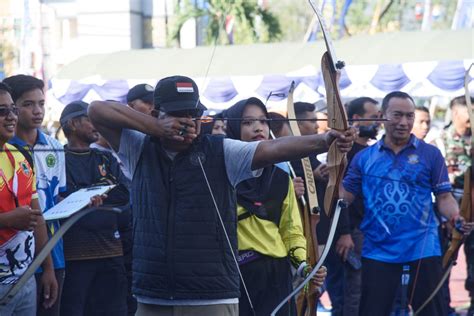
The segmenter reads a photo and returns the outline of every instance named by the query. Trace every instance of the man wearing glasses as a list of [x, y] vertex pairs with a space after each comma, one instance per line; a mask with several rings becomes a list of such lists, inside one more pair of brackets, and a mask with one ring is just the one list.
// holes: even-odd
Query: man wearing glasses
[[[45, 105], [44, 82], [32, 76], [20, 74], [6, 78], [2, 81], [9, 85], [12, 91], [12, 98], [19, 110], [18, 119], [15, 135], [9, 142], [26, 156], [35, 172], [38, 200], [44, 213], [59, 202], [59, 193], [66, 191], [66, 174], [63, 147], [57, 140], [41, 131], [41, 127], [45, 113]], [[59, 316], [61, 295], [65, 274], [65, 264], [63, 250], [63, 243], [62, 238], [53, 249], [51, 253], [55, 270], [55, 276], [57, 281], [59, 298], [52, 307], [44, 297], [45, 293], [38, 289], [38, 316]], [[48, 222], [48, 233], [50, 237], [60, 228], [59, 221]], [[37, 282], [40, 283], [44, 275], [41, 269], [36, 275]]]
[[[362, 196], [364, 204], [364, 213], [360, 227], [364, 235], [362, 254], [362, 286], [359, 315], [390, 315], [403, 270], [405, 265], [409, 267], [408, 302], [416, 312], [433, 291], [442, 276], [441, 253], [438, 232], [438, 220], [435, 214], [431, 194], [435, 194], [438, 211], [448, 219], [459, 224], [460, 230], [467, 234], [472, 230], [472, 223], [467, 223], [459, 214], [459, 208], [451, 192], [452, 190], [444, 160], [439, 149], [417, 138], [411, 133], [415, 117], [415, 104], [411, 96], [404, 92], [396, 91], [388, 94], [382, 101], [382, 114], [388, 120], [385, 124], [385, 135], [380, 141], [356, 154], [352, 160], [341, 187], [341, 196], [351, 204], [357, 196]], [[439, 292], [419, 314], [423, 316], [447, 315], [445, 302], [442, 297], [443, 293]], [[379, 280], [383, 274], [384, 281]]]
[[[11, 97], [9, 88], [4, 84], [0, 82], [0, 232], [0, 297], [4, 296], [8, 291], [20, 278], [32, 262], [36, 249], [40, 250], [47, 241], [47, 234], [45, 224], [40, 207], [36, 190], [36, 184], [35, 175], [32, 168], [23, 154], [6, 142], [13, 137], [17, 123], [19, 110], [15, 106]], [[36, 314], [36, 283], [35, 278], [31, 278], [19, 292], [4, 306], [0, 306], [0, 315], [19, 315], [24, 316]], [[42, 284], [45, 290], [45, 300], [49, 306], [55, 303], [57, 296], [57, 286], [54, 274], [52, 259], [49, 255], [43, 264], [44, 277]]]
[[138, 302], [137, 315], [159, 314], [170, 315], [177, 313], [184, 315], [238, 315], [239, 279], [238, 269], [233, 257], [237, 250], [235, 186], [242, 181], [259, 175], [259, 169], [269, 164], [296, 159], [314, 152], [325, 152], [332, 141], [336, 141], [341, 151], [347, 152], [351, 148], [355, 131], [351, 129], [342, 133], [331, 131], [326, 134], [298, 137], [288, 137], [270, 141], [243, 142], [212, 135], [198, 136], [200, 132], [200, 117], [206, 108], [200, 103], [198, 87], [192, 79], [182, 76], [172, 76], [159, 81], [154, 92], [154, 109], [150, 117], [116, 103], [106, 102], [93, 102], [89, 109], [89, 115], [94, 125], [115, 149], [132, 174], [132, 200], [134, 211], [133, 290]]

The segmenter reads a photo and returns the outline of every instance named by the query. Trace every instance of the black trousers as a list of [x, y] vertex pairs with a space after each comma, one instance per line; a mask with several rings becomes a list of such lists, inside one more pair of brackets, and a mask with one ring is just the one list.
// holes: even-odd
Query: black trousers
[[[441, 257], [428, 257], [423, 259], [405, 263], [395, 264], [382, 262], [365, 258], [362, 259], [362, 291], [359, 314], [365, 316], [389, 316], [391, 311], [394, 299], [399, 286], [404, 264], [410, 265], [410, 280], [408, 288], [408, 300], [415, 312], [432, 293], [442, 276]], [[445, 316], [447, 313], [442, 291], [438, 293], [423, 310], [419, 316]]]
[[127, 316], [127, 310], [126, 300], [127, 296], [127, 283], [126, 274], [123, 261], [123, 257], [118, 257], [88, 260], [66, 261], [66, 274], [61, 302], [61, 315], [74, 316]]
[[[289, 258], [274, 258], [263, 256], [256, 260], [240, 266], [242, 275], [250, 295], [256, 316], [269, 316], [273, 310], [292, 290], [292, 279]], [[239, 316], [253, 316], [251, 308], [243, 287], [241, 284], [241, 296], [239, 300]], [[293, 300], [284, 306], [277, 314], [283, 316], [296, 315], [296, 308]]]

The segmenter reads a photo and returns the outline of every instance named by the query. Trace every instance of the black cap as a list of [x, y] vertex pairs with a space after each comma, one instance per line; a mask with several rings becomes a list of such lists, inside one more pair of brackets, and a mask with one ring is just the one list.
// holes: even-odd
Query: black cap
[[148, 84], [138, 84], [130, 89], [127, 95], [127, 103], [129, 103], [133, 101], [138, 99], [152, 104], [153, 102], [153, 94], [154, 90], [152, 86]]
[[195, 82], [191, 78], [183, 76], [172, 76], [160, 80], [157, 85], [154, 92], [154, 104], [155, 108], [163, 112], [173, 112], [187, 110], [198, 110], [202, 112], [207, 109], [200, 101], [198, 88]]
[[66, 105], [66, 106], [63, 110], [60, 117], [60, 122], [61, 126], [63, 126], [70, 120], [74, 118], [82, 116], [86, 116], [88, 115], [87, 111], [89, 106], [88, 103], [81, 101], [74, 101]]

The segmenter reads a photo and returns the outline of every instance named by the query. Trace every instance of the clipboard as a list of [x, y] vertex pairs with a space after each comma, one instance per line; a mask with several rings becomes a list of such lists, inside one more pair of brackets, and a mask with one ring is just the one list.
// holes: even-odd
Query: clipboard
[[43, 216], [46, 221], [49, 221], [67, 218], [71, 216], [89, 205], [90, 200], [93, 196], [106, 194], [117, 185], [105, 185], [103, 186], [97, 186], [86, 188], [81, 189], [73, 193], [66, 198], [62, 201], [43, 213]]

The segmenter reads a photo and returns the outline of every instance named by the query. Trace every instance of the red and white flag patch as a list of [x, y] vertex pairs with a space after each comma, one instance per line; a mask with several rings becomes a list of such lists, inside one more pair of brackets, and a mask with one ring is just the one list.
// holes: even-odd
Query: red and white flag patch
[[178, 94], [179, 93], [194, 93], [194, 89], [192, 83], [184, 82], [177, 82], [176, 85]]

